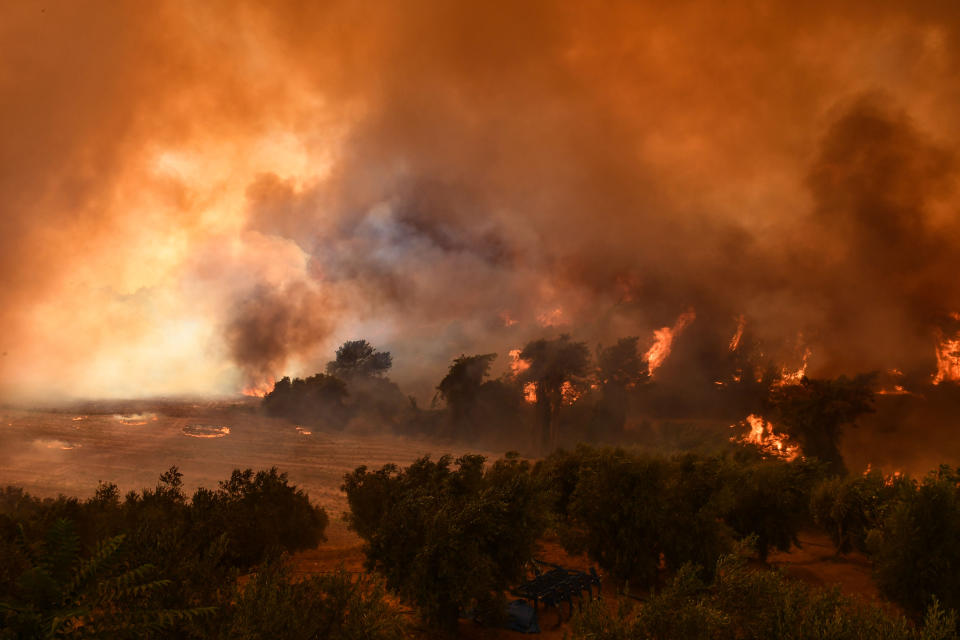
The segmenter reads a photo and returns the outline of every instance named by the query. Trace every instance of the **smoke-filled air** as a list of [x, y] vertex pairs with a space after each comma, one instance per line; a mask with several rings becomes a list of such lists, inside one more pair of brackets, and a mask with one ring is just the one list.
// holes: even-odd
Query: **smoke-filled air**
[[0, 19], [0, 208], [0, 386], [8, 400], [266, 392], [281, 375], [312, 375], [347, 340], [364, 338], [394, 354], [392, 378], [425, 403], [451, 360], [461, 354], [497, 352], [496, 373], [507, 370], [507, 353], [536, 338], [568, 333], [592, 346], [635, 335], [662, 375], [711, 382], [728, 345], [760, 349], [765, 360], [820, 376], [896, 370], [913, 385], [960, 377], [956, 314], [960, 310], [958, 184], [958, 15], [951, 2], [763, 3], [733, 7], [711, 3], [475, 3], [161, 3], [10, 3]]

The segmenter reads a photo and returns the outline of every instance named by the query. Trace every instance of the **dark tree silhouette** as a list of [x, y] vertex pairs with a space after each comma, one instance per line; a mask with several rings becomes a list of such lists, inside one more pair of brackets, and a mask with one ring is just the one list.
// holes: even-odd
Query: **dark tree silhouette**
[[310, 424], [319, 424], [341, 426], [346, 422], [347, 413], [344, 401], [348, 395], [346, 384], [340, 378], [330, 375], [319, 373], [305, 379], [292, 379], [285, 377], [275, 383], [273, 390], [264, 397], [263, 406], [269, 414], [286, 418], [290, 420]]
[[556, 432], [557, 418], [562, 402], [562, 387], [565, 382], [574, 382], [586, 375], [589, 363], [589, 350], [584, 342], [573, 342], [567, 333], [553, 340], [541, 339], [529, 342], [520, 353], [519, 358], [529, 363], [529, 367], [521, 374], [521, 381], [534, 382], [537, 396], [536, 400], [538, 423], [542, 444], [547, 449], [556, 445], [558, 437]]
[[438, 395], [446, 402], [450, 412], [450, 418], [454, 427], [468, 436], [475, 436], [478, 431], [478, 405], [484, 380], [488, 374], [491, 364], [496, 357], [496, 353], [468, 356], [462, 355], [454, 360], [446, 375], [437, 387]]
[[377, 351], [367, 341], [362, 339], [343, 343], [337, 350], [335, 360], [329, 362], [326, 367], [327, 373], [349, 381], [353, 379], [384, 375], [392, 367], [392, 355], [388, 352]]
[[853, 425], [862, 414], [873, 412], [872, 374], [864, 374], [851, 378], [842, 376], [834, 380], [802, 378], [800, 384], [772, 387], [768, 402], [772, 411], [770, 418], [799, 443], [805, 455], [816, 458], [828, 464], [829, 472], [840, 475], [845, 474], [846, 470], [839, 448], [839, 442], [844, 426]]
[[638, 353], [639, 337], [624, 337], [608, 348], [598, 347], [597, 352], [598, 378], [601, 391], [601, 398], [597, 408], [597, 412], [605, 432], [619, 433], [623, 431], [626, 421], [628, 405], [628, 389], [635, 387], [648, 381], [650, 377], [648, 367]]

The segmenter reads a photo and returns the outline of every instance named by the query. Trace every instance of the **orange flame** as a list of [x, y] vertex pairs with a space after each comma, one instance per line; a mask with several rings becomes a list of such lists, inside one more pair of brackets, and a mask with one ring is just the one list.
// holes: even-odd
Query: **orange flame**
[[509, 368], [510, 366], [510, 375], [515, 378], [519, 376], [524, 371], [530, 367], [530, 363], [520, 358], [521, 349], [513, 349], [508, 352], [510, 359]]
[[960, 334], [948, 339], [941, 332], [939, 335], [940, 340], [936, 348], [937, 372], [933, 377], [932, 384], [937, 385], [946, 380], [955, 382], [960, 381]]
[[519, 323], [519, 320], [515, 319], [509, 311], [503, 310], [505, 311], [500, 312], [499, 317], [502, 322], [504, 327], [510, 327], [515, 325]]
[[244, 396], [263, 398], [273, 389], [273, 383], [269, 382], [263, 381], [244, 388], [241, 392]]
[[524, 395], [524, 399], [527, 403], [534, 404], [537, 402], [537, 398], [536, 383], [532, 382], [529, 382], [524, 385], [523, 391]]
[[654, 331], [654, 343], [646, 353], [644, 357], [648, 364], [648, 370], [650, 375], [664, 363], [671, 351], [673, 340], [697, 317], [692, 309], [679, 316], [672, 327], [663, 327]]
[[785, 434], [779, 434], [775, 432], [773, 424], [757, 414], [749, 414], [745, 420], [731, 426], [731, 428], [748, 428], [747, 432], [738, 439], [734, 437], [730, 441], [754, 445], [761, 449], [765, 453], [789, 461], [796, 459], [800, 454], [800, 449], [797, 444], [789, 442], [790, 438]]
[[582, 392], [577, 390], [570, 381], [565, 381], [561, 387], [561, 395], [563, 404], [570, 405], [574, 404], [581, 396]]
[[537, 319], [538, 324], [542, 327], [552, 327], [567, 324], [562, 307], [557, 307], [555, 308], [538, 314]]
[[773, 385], [779, 387], [799, 384], [806, 375], [808, 364], [808, 360], [811, 353], [811, 349], [805, 348], [800, 367], [796, 371], [791, 371], [784, 366], [781, 370], [781, 378]]
[[729, 343], [729, 351], [734, 352], [738, 347], [742, 338], [745, 327], [745, 316], [741, 315], [738, 318], [738, 323], [737, 328]]

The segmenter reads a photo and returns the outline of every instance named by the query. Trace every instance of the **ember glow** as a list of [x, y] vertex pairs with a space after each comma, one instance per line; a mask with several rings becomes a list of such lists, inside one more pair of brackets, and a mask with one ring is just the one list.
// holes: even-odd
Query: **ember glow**
[[756, 414], [749, 414], [746, 419], [737, 424], [731, 426], [731, 428], [745, 430], [744, 434], [739, 437], [732, 437], [731, 440], [755, 446], [768, 455], [790, 461], [796, 459], [801, 453], [798, 445], [790, 442], [789, 436], [776, 433], [773, 423]]

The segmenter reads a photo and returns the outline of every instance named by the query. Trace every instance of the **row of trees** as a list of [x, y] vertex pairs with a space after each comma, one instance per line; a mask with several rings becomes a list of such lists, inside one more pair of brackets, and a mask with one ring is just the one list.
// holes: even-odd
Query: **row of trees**
[[[534, 465], [513, 455], [489, 464], [480, 456], [423, 458], [406, 467], [359, 468], [344, 477], [349, 526], [363, 539], [369, 576], [356, 581], [342, 573], [296, 581], [282, 560], [284, 554], [320, 544], [328, 516], [277, 471], [236, 471], [215, 490], [199, 489], [188, 499], [176, 467], [163, 474], [156, 487], [120, 497], [115, 485], [102, 485], [91, 499], [38, 500], [12, 487], [0, 492], [0, 638], [80, 637], [235, 638], [401, 638], [406, 630], [396, 609], [384, 600], [387, 589], [415, 606], [427, 627], [452, 633], [467, 609], [491, 623], [502, 614], [506, 591], [524, 579], [525, 567], [545, 535], [554, 535], [570, 553], [585, 553], [616, 581], [651, 591], [644, 608], [615, 617], [589, 607], [574, 625], [575, 637], [608, 638], [884, 638], [912, 640], [955, 637], [960, 606], [960, 470], [944, 467], [921, 480], [876, 475], [832, 476], [826, 463], [765, 459], [746, 447], [737, 454], [660, 456], [582, 446], [573, 451], [559, 451]], [[858, 548], [872, 557], [880, 589], [923, 627], [826, 592], [810, 590], [764, 570], [747, 569], [741, 559], [747, 544], [762, 562], [772, 549], [789, 550], [801, 528], [816, 523], [831, 535], [839, 553]]]
[[[931, 625], [956, 625], [956, 616], [944, 612], [960, 609], [960, 475], [946, 468], [920, 482], [875, 477], [837, 479], [825, 462], [769, 460], [745, 448], [739, 454], [659, 456], [582, 446], [573, 451], [559, 451], [532, 466], [512, 456], [485, 467], [482, 457], [423, 459], [404, 469], [391, 464], [373, 472], [362, 466], [346, 477], [343, 487], [350, 503], [349, 525], [364, 539], [368, 569], [385, 574], [388, 587], [417, 606], [428, 625], [452, 631], [460, 614], [470, 608], [490, 613], [502, 609], [503, 592], [521, 579], [524, 563], [534, 555], [538, 538], [551, 529], [569, 553], [585, 553], [619, 583], [652, 590], [673, 583], [655, 604], [676, 603], [713, 631], [705, 635], [651, 631], [595, 637], [835, 637], [807, 633], [822, 620], [889, 631], [889, 635], [836, 635], [840, 637], [914, 638], [912, 626], [876, 610], [864, 611], [835, 595], [816, 593], [787, 584], [780, 578], [749, 573], [730, 556], [740, 555], [746, 543], [764, 563], [771, 550], [787, 551], [796, 544], [799, 530], [817, 523], [833, 534], [839, 552], [855, 547], [869, 550], [875, 562], [879, 587], [915, 620], [928, 616]], [[776, 605], [794, 608], [753, 621], [741, 602], [733, 612], [733, 593], [769, 590]], [[780, 614], [780, 624], [794, 625], [793, 631], [764, 635]], [[642, 625], [654, 624], [648, 609]]]
[[[161, 476], [155, 488], [129, 493], [121, 500], [116, 485], [102, 484], [91, 499], [64, 498], [40, 500], [10, 486], [0, 493], [0, 638], [248, 638], [271, 637], [302, 638], [402, 638], [400, 619], [382, 600], [382, 589], [369, 581], [357, 583], [344, 574], [293, 583], [281, 561], [282, 554], [314, 547], [322, 541], [329, 517], [277, 469], [236, 471], [215, 490], [200, 488], [189, 499], [183, 490], [182, 476], [175, 466]], [[253, 572], [255, 576], [241, 587], [237, 577]]]
[[[342, 426], [353, 419], [366, 418], [381, 426], [448, 436], [472, 442], [530, 446], [531, 440], [517, 441], [517, 434], [534, 430], [533, 448], [547, 453], [564, 440], [608, 440], [621, 438], [629, 417], [651, 385], [647, 361], [639, 353], [639, 338], [627, 337], [591, 353], [586, 344], [565, 336], [531, 341], [514, 354], [517, 360], [506, 374], [494, 379], [489, 374], [498, 354], [462, 355], [454, 360], [438, 385], [435, 400], [444, 402], [443, 411], [423, 411], [387, 377], [392, 364], [391, 354], [377, 350], [364, 339], [344, 343], [322, 373], [303, 379], [282, 378], [263, 400], [267, 412], [302, 423]], [[734, 415], [741, 417], [749, 413], [763, 413], [802, 446], [807, 455], [828, 463], [834, 472], [844, 472], [838, 446], [842, 430], [872, 408], [872, 375], [832, 380], [802, 379], [798, 384], [777, 384], [772, 376], [740, 382], [751, 393], [739, 396]]]

